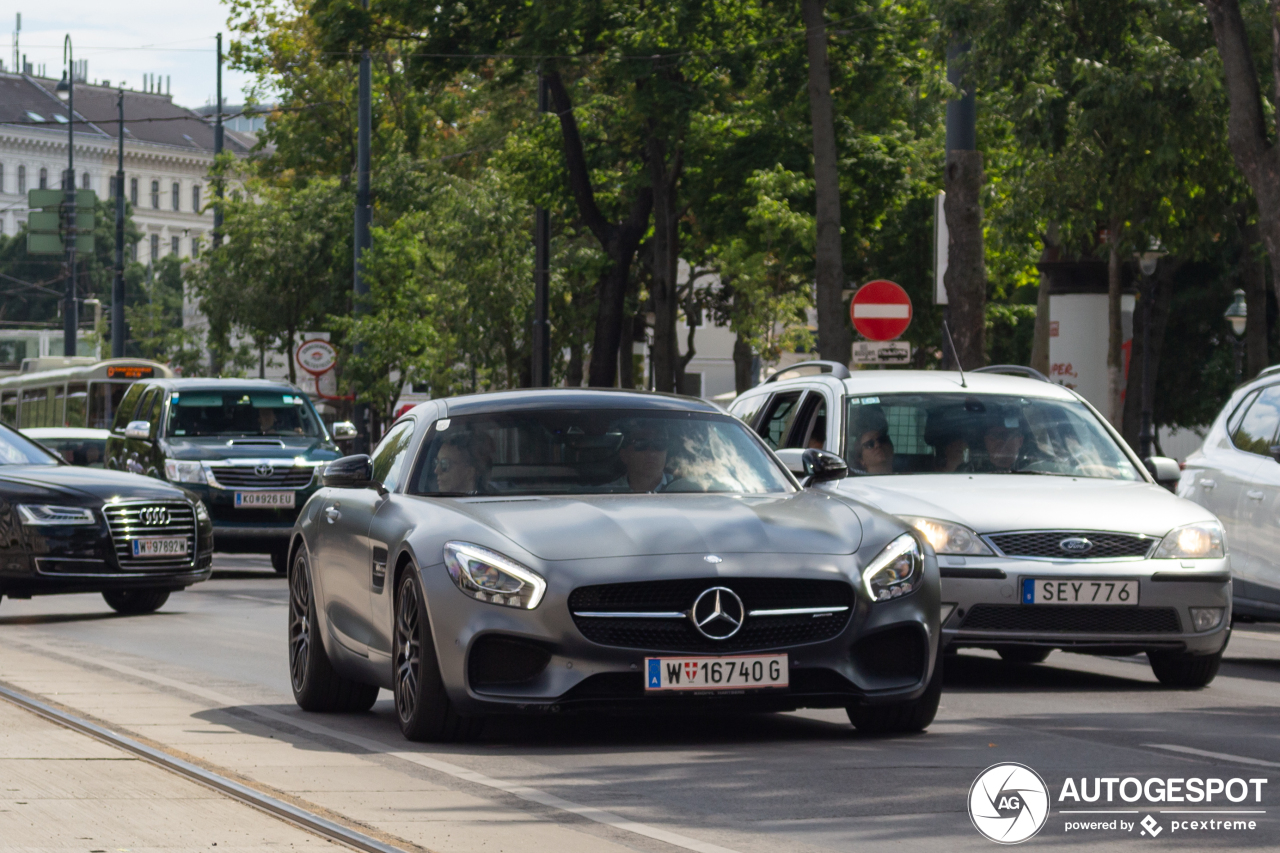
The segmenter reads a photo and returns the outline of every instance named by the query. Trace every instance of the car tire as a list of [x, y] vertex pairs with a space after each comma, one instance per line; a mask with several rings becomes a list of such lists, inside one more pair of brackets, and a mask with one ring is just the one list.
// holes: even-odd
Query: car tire
[[1164, 686], [1182, 689], [1198, 689], [1207, 686], [1215, 677], [1219, 669], [1224, 652], [1220, 651], [1210, 655], [1192, 655], [1183, 653], [1149, 652], [1147, 654], [1153, 673]]
[[407, 740], [444, 742], [467, 740], [478, 734], [483, 720], [458, 714], [444, 687], [421, 586], [415, 568], [411, 565], [403, 574], [398, 584], [394, 604], [393, 676], [396, 714], [402, 733]]
[[278, 575], [283, 576], [287, 575], [289, 566], [288, 548], [271, 551], [270, 558], [273, 569]]
[[1044, 662], [1052, 651], [1052, 649], [1032, 646], [1012, 646], [998, 649], [999, 656], [1006, 662], [1020, 664], [1038, 664]]
[[116, 612], [127, 615], [135, 615], [151, 613], [157, 610], [167, 602], [171, 592], [167, 590], [141, 589], [109, 590], [102, 593], [105, 602]]
[[346, 678], [335, 671], [327, 655], [320, 636], [308, 556], [305, 548], [300, 547], [294, 559], [292, 571], [289, 575], [290, 609], [288, 637], [291, 684], [296, 704], [304, 710], [314, 712], [355, 712], [368, 711], [376, 700], [380, 688]]
[[893, 703], [874, 705], [851, 705], [846, 708], [848, 718], [858, 731], [867, 734], [900, 734], [920, 732], [926, 729], [933, 721], [938, 710], [943, 682], [943, 655], [939, 654], [936, 660], [933, 674], [923, 694], [917, 699]]

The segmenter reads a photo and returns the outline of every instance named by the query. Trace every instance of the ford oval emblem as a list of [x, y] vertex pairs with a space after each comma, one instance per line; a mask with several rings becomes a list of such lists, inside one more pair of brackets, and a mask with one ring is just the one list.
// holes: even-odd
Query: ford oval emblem
[[1061, 540], [1058, 544], [1060, 549], [1069, 554], [1080, 555], [1090, 552], [1094, 546], [1092, 542], [1088, 539], [1083, 537], [1069, 537]]
[[718, 564], [724, 561], [719, 555], [709, 554], [703, 557], [704, 561], [713, 564]]

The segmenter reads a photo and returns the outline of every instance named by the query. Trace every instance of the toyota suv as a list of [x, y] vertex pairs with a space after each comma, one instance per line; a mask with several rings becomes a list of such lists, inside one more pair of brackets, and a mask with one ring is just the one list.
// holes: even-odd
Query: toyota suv
[[[319, 486], [318, 468], [341, 455], [306, 394], [288, 383], [260, 380], [198, 379], [168, 379], [133, 385], [122, 400], [106, 447], [107, 467], [171, 481], [203, 501], [212, 517], [217, 552], [270, 554], [277, 573], [286, 571], [288, 538], [299, 509]], [[351, 424], [338, 423], [334, 429], [340, 439], [355, 434]]]

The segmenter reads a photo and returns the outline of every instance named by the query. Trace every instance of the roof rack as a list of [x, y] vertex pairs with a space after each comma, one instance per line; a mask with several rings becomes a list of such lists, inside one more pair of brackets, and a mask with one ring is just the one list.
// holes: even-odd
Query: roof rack
[[1253, 378], [1261, 378], [1274, 375], [1280, 372], [1280, 365], [1273, 365], [1263, 369]]
[[1017, 375], [1051, 383], [1050, 379], [1040, 372], [1028, 366], [1000, 364], [981, 367], [970, 371], [972, 373], [991, 373]]
[[847, 366], [838, 362], [819, 360], [812, 360], [795, 364], [778, 371], [764, 380], [761, 384], [821, 374], [829, 374], [838, 379], [846, 379], [852, 376]]

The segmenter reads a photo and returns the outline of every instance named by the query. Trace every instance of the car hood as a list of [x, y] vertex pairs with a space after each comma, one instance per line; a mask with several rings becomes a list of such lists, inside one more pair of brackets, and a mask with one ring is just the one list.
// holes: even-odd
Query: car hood
[[862, 540], [862, 525], [856, 512], [841, 497], [816, 491], [805, 491], [786, 495], [739, 496], [698, 494], [666, 495], [658, 494], [521, 498], [475, 498], [448, 501], [455, 510], [507, 538], [540, 559], [551, 561], [581, 559], [676, 554], [774, 553], [853, 554]]
[[1180, 525], [1214, 519], [1213, 514], [1153, 483], [1050, 476], [973, 474], [943, 474], [847, 478], [839, 483], [840, 491], [895, 515], [915, 515], [959, 522], [981, 533], [1015, 530], [1083, 530], [1120, 531], [1159, 536]]
[[[282, 436], [277, 438], [284, 446], [275, 443], [274, 439], [263, 443], [238, 443], [244, 441], [253, 442], [252, 438], [234, 439], [225, 436], [211, 437], [194, 438], [174, 437], [166, 438], [167, 456], [174, 459], [189, 460], [282, 459], [292, 459], [300, 456], [315, 461], [334, 459], [339, 455], [333, 447], [320, 438]], [[233, 439], [235, 444], [227, 444]]]
[[0, 466], [0, 494], [12, 501], [69, 500], [75, 505], [84, 504], [87, 497], [104, 502], [116, 497], [135, 499], [175, 500], [187, 498], [182, 490], [152, 478], [124, 472], [66, 465], [62, 466]]

